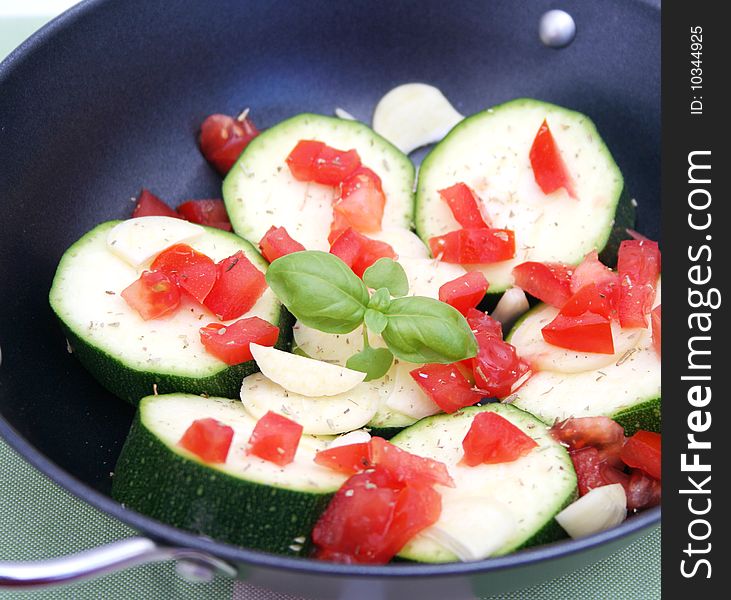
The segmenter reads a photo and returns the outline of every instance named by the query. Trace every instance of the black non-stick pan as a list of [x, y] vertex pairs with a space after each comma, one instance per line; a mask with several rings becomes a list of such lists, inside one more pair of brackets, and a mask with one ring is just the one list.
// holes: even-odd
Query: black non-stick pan
[[[89, 0], [65, 14], [28, 41], [0, 67], [0, 341], [0, 435], [41, 471], [82, 499], [134, 527], [142, 536], [76, 563], [35, 570], [0, 563], [0, 585], [59, 581], [136, 562], [178, 556], [202, 566], [212, 565], [264, 586], [316, 597], [459, 598], [519, 588], [600, 559], [659, 523], [659, 508], [633, 517], [619, 527], [578, 541], [567, 541], [481, 562], [438, 565], [349, 566], [264, 554], [199, 537], [126, 510], [110, 498], [110, 476], [133, 415], [133, 408], [102, 389], [67, 352], [65, 340], [48, 307], [47, 293], [62, 251], [96, 223], [129, 216], [132, 196], [144, 185], [174, 203], [184, 199], [220, 196], [220, 178], [200, 156], [194, 135], [204, 116], [214, 112], [233, 113], [250, 106], [262, 128], [301, 111], [331, 113], [337, 105], [368, 121], [379, 98], [396, 84], [421, 80], [440, 87], [464, 115], [518, 96], [534, 97], [574, 108], [592, 117], [614, 155], [639, 206], [638, 229], [652, 238], [659, 238], [660, 48], [660, 1], [600, 0], [479, 0], [303, 1]], [[565, 9], [576, 20], [576, 39], [562, 50], [546, 46], [537, 35], [540, 16], [553, 7]]]

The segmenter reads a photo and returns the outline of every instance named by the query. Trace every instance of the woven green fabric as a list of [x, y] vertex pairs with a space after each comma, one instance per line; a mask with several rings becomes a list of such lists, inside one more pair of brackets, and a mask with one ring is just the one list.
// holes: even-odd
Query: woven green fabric
[[[57, 556], [79, 551], [134, 535], [134, 530], [91, 507], [58, 487], [15, 454], [4, 442], [0, 441], [0, 560], [31, 560]], [[509, 594], [497, 596], [489, 600], [538, 599], [574, 600], [596, 598], [652, 600], [660, 597], [660, 533], [659, 528], [624, 550], [595, 565], [538, 586]], [[162, 563], [155, 565], [138, 567], [92, 581], [57, 589], [31, 592], [0, 592], [0, 600], [35, 599], [102, 599], [107, 600], [140, 598], [171, 599], [294, 600], [287, 596], [268, 592], [241, 582], [232, 582], [220, 577], [210, 584], [190, 584], [177, 577], [173, 563]]]

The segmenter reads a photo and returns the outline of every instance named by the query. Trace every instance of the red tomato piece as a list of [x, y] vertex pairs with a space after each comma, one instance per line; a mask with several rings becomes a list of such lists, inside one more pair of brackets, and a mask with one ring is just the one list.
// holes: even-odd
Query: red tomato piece
[[378, 467], [386, 469], [396, 480], [404, 484], [408, 483], [419, 482], [430, 485], [437, 484], [454, 487], [454, 483], [445, 464], [439, 461], [413, 454], [401, 449], [380, 437], [374, 437], [369, 441], [370, 451], [370, 462]]
[[454, 217], [463, 228], [468, 229], [472, 229], [489, 228], [489, 223], [486, 222], [479, 208], [479, 202], [477, 197], [473, 190], [464, 183], [460, 182], [448, 188], [439, 191], [440, 196], [448, 205]]
[[535, 180], [538, 185], [545, 194], [550, 194], [563, 187], [571, 197], [576, 198], [572, 181], [557, 145], [545, 119], [539, 129], [530, 150], [529, 156]]
[[355, 274], [361, 277], [366, 269], [379, 259], [385, 257], [395, 259], [397, 256], [389, 244], [367, 238], [351, 228], [347, 228], [333, 243], [329, 252], [341, 258], [353, 270]]
[[379, 176], [370, 169], [361, 167], [342, 182], [340, 198], [333, 205], [334, 215], [338, 214], [353, 228], [361, 232], [380, 231], [386, 199]]
[[514, 385], [528, 370], [528, 366], [517, 354], [515, 347], [499, 338], [482, 334], [484, 335], [476, 336], [478, 343], [478, 355], [472, 359], [473, 371], [475, 378], [475, 386], [483, 392], [485, 396], [500, 398], [510, 394]]
[[280, 466], [285, 466], [293, 462], [300, 439], [304, 428], [294, 421], [276, 413], [269, 411], [258, 421], [250, 437], [247, 453], [251, 454]]
[[279, 258], [288, 254], [305, 250], [304, 246], [290, 237], [288, 233], [284, 227], [277, 227], [271, 226], [259, 243], [259, 246], [265, 259], [270, 263]]
[[602, 295], [607, 298], [612, 308], [616, 308], [619, 297], [619, 275], [600, 262], [596, 251], [592, 251], [586, 255], [583, 261], [575, 268], [571, 277], [571, 293], [574, 294], [589, 284], [594, 284]]
[[328, 243], [332, 245], [337, 238], [346, 230], [352, 226], [347, 219], [341, 214], [334, 211], [333, 214], [333, 219], [328, 237]]
[[478, 340], [480, 336], [492, 336], [501, 339], [503, 338], [502, 326], [500, 322], [492, 318], [486, 313], [471, 307], [466, 313], [466, 319], [471, 329]]
[[561, 263], [544, 263], [528, 261], [514, 267], [512, 272], [516, 285], [529, 294], [542, 301], [555, 307], [560, 308], [567, 302], [572, 293], [571, 289], [572, 267]]
[[144, 271], [138, 279], [122, 291], [121, 295], [130, 307], [137, 311], [144, 320], [159, 318], [175, 310], [180, 305], [180, 292], [175, 282], [162, 272], [152, 271]]
[[424, 529], [437, 522], [441, 514], [442, 506], [441, 495], [430, 486], [417, 481], [408, 483], [400, 492], [397, 499], [392, 523], [389, 529], [389, 536], [388, 553], [393, 557], [416, 535]]
[[560, 347], [581, 352], [588, 352], [608, 354], [613, 354], [614, 350], [610, 318], [592, 313], [586, 313], [579, 316], [568, 316], [560, 314], [550, 323], [542, 328], [542, 334], [545, 341], [550, 344]]
[[623, 462], [630, 467], [638, 468], [654, 478], [660, 480], [661, 478], [661, 434], [643, 430], [639, 430], [634, 435], [630, 437], [622, 448], [620, 456]]
[[607, 416], [597, 416], [595, 417], [586, 417], [570, 418], [554, 424], [550, 431], [553, 437], [558, 441], [568, 446], [570, 450], [578, 450], [590, 446], [602, 451], [603, 456], [613, 455], [618, 456], [625, 441], [624, 430], [617, 422]]
[[229, 325], [225, 325], [221, 323], [211, 323], [199, 330], [201, 342], [208, 352], [217, 358], [230, 365], [239, 364], [253, 359], [250, 349], [250, 344], [254, 343], [264, 346], [275, 346], [279, 336], [279, 328], [258, 317], [249, 317], [237, 321]]
[[569, 317], [578, 317], [587, 313], [591, 313], [603, 316], [609, 318], [612, 312], [612, 308], [609, 300], [603, 295], [599, 291], [596, 285], [592, 283], [585, 286], [571, 296], [561, 309], [559, 314]]
[[484, 398], [484, 394], [475, 390], [455, 365], [433, 364], [427, 364], [410, 371], [410, 375], [428, 396], [445, 412], [452, 413], [466, 406], [472, 406]]
[[657, 305], [651, 312], [652, 336], [653, 346], [658, 355], [661, 356], [661, 305]]
[[480, 229], [462, 229], [450, 232], [441, 236], [432, 237], [428, 242], [433, 256], [445, 262], [460, 264], [486, 264], [511, 259], [515, 254], [515, 238], [513, 230], [484, 228]]
[[310, 181], [331, 186], [338, 186], [361, 166], [360, 158], [356, 150], [341, 151], [331, 147], [319, 141], [301, 140], [288, 156], [286, 160], [292, 174], [297, 179], [303, 181]]
[[345, 474], [351, 475], [359, 472], [374, 466], [371, 461], [370, 442], [362, 442], [326, 449], [318, 452], [314, 458], [314, 462], [320, 465]]
[[439, 300], [452, 306], [465, 316], [468, 310], [476, 307], [484, 297], [489, 285], [488, 281], [482, 273], [478, 271], [474, 271], [466, 274], [441, 286], [439, 290]]
[[153, 194], [148, 190], [144, 188], [141, 191], [132, 215], [132, 218], [151, 216], [164, 216], [176, 218], [180, 218], [179, 214], [158, 197]]
[[177, 444], [209, 463], [224, 463], [229, 452], [234, 433], [232, 428], [212, 418], [206, 418], [193, 421]]
[[621, 470], [611, 465], [603, 454], [596, 447], [589, 446], [569, 452], [576, 472], [579, 491], [579, 495], [582, 496], [592, 489], [620, 482], [625, 488], [630, 478]]
[[217, 263], [217, 280], [203, 303], [221, 320], [228, 320], [237, 318], [251, 309], [267, 287], [264, 274], [248, 260], [241, 250], [233, 255]]
[[644, 509], [659, 505], [661, 500], [661, 482], [651, 477], [641, 470], [633, 468], [627, 481], [623, 483], [627, 498], [627, 509], [630, 511]]
[[494, 412], [483, 412], [476, 415], [462, 443], [464, 454], [462, 461], [469, 466], [475, 466], [481, 464], [494, 464], [514, 461], [526, 455], [534, 448], [538, 446], [537, 442], [512, 423], [500, 415]]
[[236, 119], [230, 116], [221, 114], [213, 114], [206, 118], [202, 124], [199, 139], [199, 144], [201, 152], [208, 162], [222, 175], [226, 175], [250, 141], [260, 133], [245, 112]]
[[178, 206], [177, 211], [184, 218], [190, 222], [221, 229], [227, 231], [232, 231], [232, 227], [223, 201], [219, 199], [203, 199], [199, 200], [189, 200]]
[[657, 242], [642, 240], [625, 240], [620, 244], [617, 267], [620, 281], [620, 290], [618, 310], [621, 327], [647, 327], [647, 316], [650, 312], [655, 298], [657, 281], [660, 274], [661, 264], [660, 250]]
[[151, 270], [163, 272], [181, 288], [187, 292], [199, 302], [203, 302], [217, 280], [217, 269], [215, 263], [207, 256], [195, 250], [187, 244], [177, 244], [161, 252], [151, 265]]

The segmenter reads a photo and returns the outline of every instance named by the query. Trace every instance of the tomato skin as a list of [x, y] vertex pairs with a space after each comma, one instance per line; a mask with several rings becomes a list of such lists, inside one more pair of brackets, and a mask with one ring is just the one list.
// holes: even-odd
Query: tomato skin
[[144, 188], [141, 191], [133, 212], [131, 218], [135, 218], [149, 216], [165, 216], [175, 218], [180, 218], [179, 214], [158, 197], [153, 194], [148, 190]]
[[472, 406], [484, 398], [484, 394], [475, 390], [455, 365], [433, 364], [427, 364], [410, 371], [410, 375], [423, 391], [446, 413], [452, 413], [466, 406]]
[[212, 418], [206, 418], [193, 421], [179, 441], [179, 445], [208, 463], [225, 463], [229, 452], [234, 433], [232, 428]]
[[572, 293], [571, 289], [572, 267], [561, 263], [544, 263], [529, 261], [516, 266], [512, 272], [515, 284], [527, 293], [540, 300], [557, 308], [561, 308], [568, 300]]
[[269, 411], [258, 421], [250, 437], [247, 449], [247, 454], [253, 455], [278, 465], [285, 466], [293, 461], [304, 428], [297, 423], [279, 414]]
[[356, 150], [341, 151], [326, 145], [322, 142], [309, 140], [300, 140], [285, 160], [296, 180], [309, 181], [331, 186], [338, 186], [361, 166], [360, 158]]
[[479, 341], [479, 336], [493, 336], [502, 339], [503, 335], [501, 323], [491, 317], [486, 313], [475, 308], [470, 308], [465, 315], [466, 319], [473, 333]]
[[199, 138], [199, 145], [201, 152], [208, 162], [222, 175], [226, 175], [250, 141], [260, 133], [246, 114], [236, 119], [230, 116], [221, 114], [214, 114], [209, 116], [202, 122]]
[[351, 475], [372, 467], [374, 465], [371, 461], [370, 442], [363, 442], [332, 448], [328, 448], [317, 453], [314, 460], [315, 463], [339, 472]]
[[178, 286], [164, 272], [150, 271], [144, 271], [138, 279], [122, 291], [121, 295], [130, 307], [137, 311], [144, 320], [156, 319], [174, 311], [180, 305], [180, 292]]
[[620, 283], [619, 301], [618, 310], [621, 327], [647, 327], [647, 316], [650, 312], [655, 298], [657, 281], [660, 274], [661, 264], [660, 250], [657, 242], [642, 240], [626, 240], [620, 243], [617, 267]]
[[592, 489], [615, 483], [621, 483], [625, 488], [629, 480], [629, 476], [619, 469], [611, 465], [607, 458], [596, 447], [588, 446], [577, 450], [573, 450], [569, 453], [573, 463], [577, 476], [579, 495], [583, 496]]
[[182, 217], [190, 222], [221, 229], [227, 231], [232, 231], [232, 227], [223, 201], [219, 199], [201, 199], [187, 201], [178, 206], [177, 211]]
[[560, 311], [560, 314], [569, 317], [579, 317], [588, 312], [608, 318], [611, 316], [612, 308], [609, 300], [603, 295], [599, 291], [596, 285], [592, 283], [583, 287], [569, 298]]
[[542, 334], [545, 341], [550, 344], [560, 347], [581, 352], [589, 352], [607, 354], [613, 354], [614, 350], [610, 318], [592, 313], [585, 313], [579, 316], [568, 316], [560, 314], [550, 323], [542, 328]]
[[151, 270], [163, 272], [181, 288], [187, 292], [200, 303], [202, 303], [216, 282], [217, 276], [216, 264], [207, 256], [195, 250], [187, 244], [177, 244], [168, 248], [158, 255], [151, 265]]
[[254, 343], [265, 346], [274, 346], [279, 338], [279, 328], [258, 317], [249, 317], [237, 321], [229, 325], [225, 325], [221, 323], [211, 323], [199, 330], [201, 342], [207, 351], [214, 356], [229, 365], [234, 365], [253, 360], [249, 344]]
[[336, 255], [352, 269], [357, 276], [362, 277], [365, 270], [380, 258], [385, 257], [395, 259], [397, 256], [389, 244], [368, 238], [359, 233], [352, 228], [348, 228], [334, 241], [329, 252]]
[[488, 228], [489, 224], [485, 220], [479, 208], [478, 200], [473, 190], [464, 183], [460, 182], [450, 187], [439, 191], [439, 195], [448, 205], [454, 217], [462, 227], [467, 229], [482, 228]]
[[229, 320], [237, 318], [251, 309], [267, 287], [264, 274], [251, 263], [241, 250], [233, 255], [217, 263], [217, 281], [203, 302], [220, 320]]
[[270, 263], [279, 258], [288, 254], [306, 250], [302, 244], [291, 238], [285, 228], [272, 226], [261, 239], [259, 246], [265, 259]]
[[545, 195], [550, 194], [563, 187], [571, 197], [576, 198], [573, 183], [545, 118], [537, 133], [529, 153], [530, 160], [535, 180]]
[[623, 462], [630, 467], [640, 469], [655, 479], [661, 480], [661, 435], [656, 433], [643, 430], [639, 430], [627, 440], [621, 451], [620, 456]]
[[466, 274], [442, 285], [439, 290], [439, 300], [452, 306], [465, 316], [468, 310], [477, 306], [483, 298], [489, 287], [489, 283], [483, 274], [477, 270]]
[[599, 261], [598, 254], [595, 250], [586, 255], [583, 261], [575, 268], [571, 277], [571, 281], [570, 285], [572, 295], [578, 292], [584, 287], [590, 284], [594, 284], [598, 290], [609, 302], [611, 307], [615, 309], [619, 300], [619, 275]]
[[476, 466], [480, 464], [495, 464], [514, 461], [529, 453], [532, 449], [538, 446], [537, 442], [508, 420], [494, 412], [484, 412], [476, 415], [462, 443], [464, 454], [462, 462], [470, 466]]
[[464, 264], [487, 264], [510, 259], [515, 255], [515, 238], [513, 230], [482, 228], [480, 229], [462, 229], [450, 232], [444, 235], [430, 238], [429, 245], [433, 256], [447, 263]]
[[553, 425], [550, 431], [552, 436], [558, 441], [566, 445], [572, 450], [578, 450], [590, 446], [599, 449], [606, 455], [613, 455], [618, 456], [625, 442], [624, 429], [614, 420], [605, 416], [597, 416], [595, 417], [580, 417], [568, 418]]
[[628, 480], [624, 485], [627, 498], [627, 509], [631, 511], [644, 509], [659, 505], [661, 501], [661, 482], [651, 477], [639, 469], [632, 469]]
[[361, 167], [342, 181], [340, 197], [334, 202], [333, 207], [334, 214], [340, 215], [344, 221], [358, 231], [365, 232], [380, 231], [386, 199], [382, 186], [380, 177], [368, 167]]
[[661, 304], [652, 309], [651, 316], [652, 336], [653, 346], [658, 355], [661, 356]]

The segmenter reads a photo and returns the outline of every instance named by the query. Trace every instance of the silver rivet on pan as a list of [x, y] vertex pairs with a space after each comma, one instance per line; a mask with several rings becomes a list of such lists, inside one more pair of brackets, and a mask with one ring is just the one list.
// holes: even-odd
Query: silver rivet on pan
[[550, 10], [541, 17], [539, 24], [539, 35], [542, 42], [548, 47], [557, 48], [565, 47], [573, 41], [576, 33], [576, 25], [571, 15], [562, 10]]

